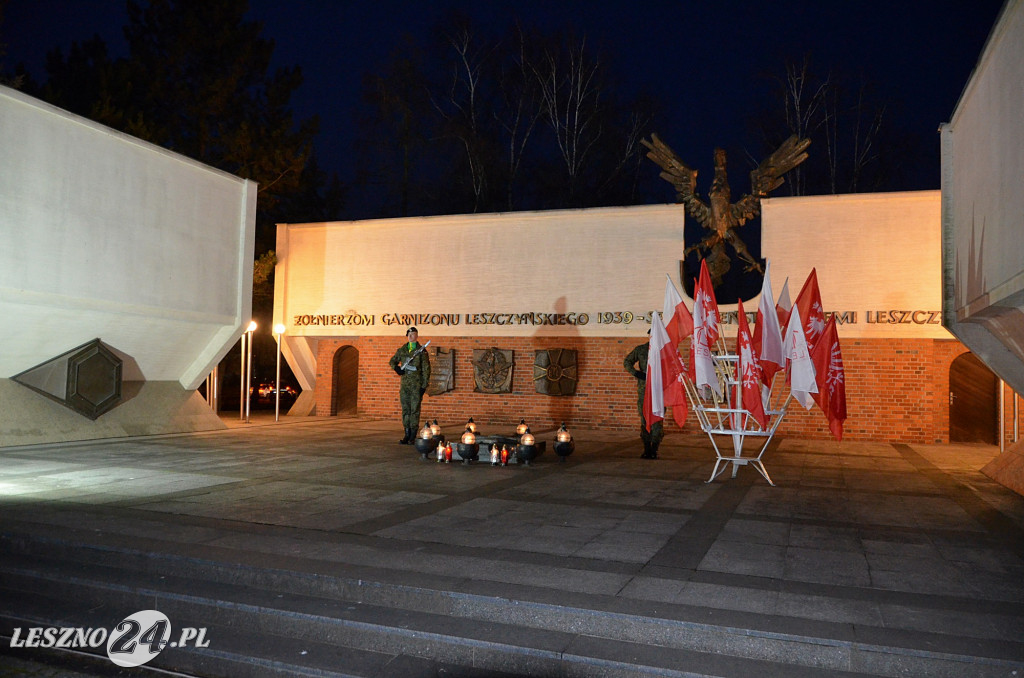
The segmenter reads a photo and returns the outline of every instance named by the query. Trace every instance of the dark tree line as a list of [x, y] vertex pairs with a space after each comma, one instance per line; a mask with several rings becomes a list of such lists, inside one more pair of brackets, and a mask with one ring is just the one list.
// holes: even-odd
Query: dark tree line
[[[8, 73], [5, 64], [5, 60], [7, 49], [7, 45], [1, 38], [0, 40], [0, 85], [19, 89], [22, 85], [22, 76], [15, 74]], [[0, 0], [0, 27], [3, 26], [4, 13], [6, 8], [7, 0]], [[2, 39], [2, 32], [0, 36]]]
[[649, 97], [618, 97], [609, 57], [585, 38], [566, 31], [546, 33], [513, 22], [498, 37], [487, 36], [464, 17], [450, 17], [429, 41], [406, 40], [379, 72], [367, 75], [364, 82], [364, 114], [360, 120], [359, 188], [373, 197], [373, 214], [384, 216], [483, 212], [635, 204], [653, 199], [638, 139], [647, 132], [656, 108]]
[[833, 194], [897, 190], [907, 182], [907, 168], [922, 156], [922, 140], [896, 128], [896, 103], [880, 96], [866, 76], [842, 71], [836, 68], [822, 70], [814, 65], [810, 55], [787, 60], [776, 73], [766, 76], [772, 85], [764, 106], [754, 119], [753, 125], [764, 148], [774, 148], [787, 136], [793, 134], [812, 139], [808, 160], [787, 176], [788, 186], [781, 191], [793, 195]]
[[[300, 68], [270, 69], [274, 45], [260, 23], [246, 19], [248, 0], [128, 0], [127, 57], [112, 58], [98, 36], [48, 54], [45, 82], [37, 84], [21, 70], [7, 71], [0, 42], [0, 80], [66, 109], [259, 183], [255, 301], [270, 308], [275, 222], [624, 205], [672, 200], [671, 191], [645, 156], [638, 140], [656, 130], [660, 103], [617, 81], [613, 55], [583, 35], [510, 23], [491, 34], [477, 28], [464, 16], [449, 15], [427, 39], [403, 41], [388, 61], [365, 75], [355, 163], [361, 210], [345, 209], [343, 185], [321, 169], [312, 150], [318, 119], [295, 120], [289, 102], [302, 81]], [[735, 181], [793, 132], [813, 139], [809, 160], [790, 175], [780, 193], [796, 195], [891, 190], [902, 182], [902, 162], [915, 157], [915, 140], [894, 130], [892, 104], [879, 98], [866, 83], [834, 70], [817, 72], [807, 57], [785, 63], [771, 79], [774, 84], [753, 124], [758, 141], [747, 149], [747, 169], [740, 154], [732, 154], [731, 175]], [[731, 140], [707, 140], [707, 148]]]
[[[3, 81], [69, 110], [259, 183], [257, 255], [273, 248], [275, 222], [636, 204], [672, 199], [637, 143], [653, 131], [660, 103], [617, 82], [614, 56], [585, 36], [510, 23], [493, 35], [477, 28], [464, 16], [449, 15], [429, 38], [402, 42], [389, 61], [365, 75], [355, 165], [361, 210], [345, 210], [342, 184], [319, 167], [312, 150], [318, 119], [295, 120], [288, 102], [303, 80], [299, 67], [270, 70], [274, 45], [258, 22], [246, 20], [247, 0], [128, 0], [127, 57], [113, 59], [98, 36], [48, 54], [45, 83], [37, 84], [23, 72], [0, 70]], [[892, 130], [892, 103], [884, 102], [867, 86], [833, 70], [818, 74], [807, 59], [787, 62], [771, 79], [775, 84], [754, 124], [758, 140], [747, 152], [750, 166], [792, 132], [813, 139], [810, 159], [788, 178], [782, 193], [801, 194], [888, 190], [901, 184], [902, 161], [914, 157], [914, 140]], [[733, 174], [742, 175], [741, 155], [733, 154]], [[708, 148], [731, 140], [707, 140]]]
[[290, 98], [303, 81], [299, 67], [270, 70], [274, 42], [264, 37], [261, 23], [246, 19], [248, 0], [150, 0], [144, 3], [128, 0], [127, 57], [112, 58], [104, 41], [98, 36], [72, 45], [67, 54], [57, 48], [47, 54], [45, 82], [38, 84], [22, 72], [19, 76], [22, 90], [60, 107], [259, 184], [257, 223], [257, 257], [274, 247], [274, 224], [296, 213], [318, 219], [335, 217], [341, 212], [341, 184], [320, 169], [313, 156], [313, 140], [319, 124], [317, 117], [296, 121], [290, 108]]

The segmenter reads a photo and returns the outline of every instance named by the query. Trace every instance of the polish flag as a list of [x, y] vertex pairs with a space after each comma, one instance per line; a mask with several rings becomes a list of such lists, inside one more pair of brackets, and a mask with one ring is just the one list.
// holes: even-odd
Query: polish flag
[[776, 305], [776, 311], [780, 328], [784, 328], [787, 326], [792, 306], [790, 299], [788, 287], [788, 276], [780, 293], [778, 301]]
[[[813, 267], [796, 300], [795, 305], [800, 310], [800, 315], [803, 320], [804, 332], [807, 343], [808, 352], [813, 355], [815, 347], [821, 341], [826, 323], [816, 276], [816, 270]], [[822, 371], [816, 371], [817, 385], [819, 392], [824, 391], [826, 374]]]
[[771, 385], [774, 374], [784, 368], [785, 362], [782, 346], [782, 334], [777, 313], [772, 306], [774, 299], [770, 278], [770, 260], [766, 266], [753, 337], [753, 347], [755, 358], [759, 363], [763, 383], [767, 386]]
[[817, 374], [824, 375], [822, 389], [812, 396], [822, 410], [829, 422], [829, 428], [836, 440], [842, 441], [844, 423], [847, 417], [845, 386], [845, 373], [834, 315], [829, 319], [820, 340], [811, 353]]
[[652, 315], [652, 325], [649, 345], [643, 414], [648, 432], [653, 424], [664, 419], [665, 405], [673, 406], [673, 418], [680, 427], [684, 426], [688, 412], [685, 393], [682, 381], [683, 365], [677, 349], [672, 345], [660, 317], [656, 313]]
[[[670, 277], [666, 275], [666, 287], [663, 305], [663, 317], [665, 321], [665, 331], [669, 338], [669, 348], [672, 354], [663, 361], [663, 374], [664, 404], [672, 408], [673, 418], [680, 427], [684, 426], [688, 413], [688, 403], [683, 378], [689, 371], [679, 353], [679, 343], [693, 333], [693, 319]], [[671, 373], [664, 368], [669, 362], [673, 366]]]
[[694, 382], [698, 388], [708, 384], [720, 399], [723, 395], [717, 377], [712, 356], [712, 348], [719, 337], [720, 317], [705, 260], [702, 260], [699, 278], [695, 290], [694, 319], [694, 328], [692, 339], [691, 361], [693, 364]]
[[821, 337], [825, 327], [825, 319], [816, 274], [816, 269], [813, 268], [796, 299], [795, 305], [799, 308], [804, 325], [804, 331], [809, 351], [813, 351], [814, 347]]
[[663, 307], [663, 317], [666, 331], [673, 346], [678, 347], [679, 342], [693, 334], [693, 318], [690, 312], [686, 307], [682, 297], [673, 283], [670, 276], [666, 275], [666, 286]]
[[[737, 368], [737, 382], [734, 403], [739, 404], [753, 416], [763, 431], [767, 428], [768, 418], [765, 413], [761, 397], [761, 368], [756, 358], [752, 338], [740, 298], [738, 305], [738, 316], [737, 351], [739, 356]], [[741, 418], [739, 422], [734, 423], [734, 429], [738, 429], [743, 423]]]
[[787, 380], [790, 384], [792, 394], [806, 409], [810, 409], [814, 403], [810, 394], [818, 392], [816, 381], [814, 364], [810, 357], [804, 332], [799, 307], [794, 306], [783, 339], [784, 352], [787, 362]]

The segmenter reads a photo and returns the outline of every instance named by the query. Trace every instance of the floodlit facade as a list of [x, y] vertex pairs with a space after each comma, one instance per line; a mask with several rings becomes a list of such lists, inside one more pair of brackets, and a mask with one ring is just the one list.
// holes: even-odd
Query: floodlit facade
[[[398, 419], [397, 378], [386, 364], [411, 324], [419, 329], [421, 343], [429, 339], [432, 360], [450, 361], [450, 383], [429, 392], [422, 405], [423, 417], [463, 421], [470, 416], [494, 426], [509, 426], [521, 418], [552, 427], [563, 421], [582, 427], [631, 429], [637, 426], [635, 380], [622, 369], [624, 355], [647, 338], [651, 313], [661, 309], [667, 274], [681, 291], [680, 260], [684, 249], [682, 205], [649, 206], [278, 225], [274, 322], [286, 325], [282, 349], [305, 392], [293, 412], [329, 416], [344, 412]], [[762, 253], [770, 259], [776, 295], [788, 277], [792, 300], [815, 267], [826, 311], [836, 312], [848, 381], [847, 437], [931, 443], [950, 439], [950, 367], [967, 350], [942, 327], [940, 275], [940, 192], [923, 192], [769, 199], [764, 202]], [[573, 395], [542, 393], [546, 361], [575, 352]], [[496, 393], [480, 386], [480, 355], [493, 348], [511, 363], [509, 383]], [[822, 413], [791, 410], [780, 432], [822, 437], [829, 433]], [[735, 335], [735, 304], [719, 298], [730, 335]], [[996, 415], [993, 409], [988, 435], [994, 439]], [[749, 312], [756, 309], [757, 298], [744, 304]]]

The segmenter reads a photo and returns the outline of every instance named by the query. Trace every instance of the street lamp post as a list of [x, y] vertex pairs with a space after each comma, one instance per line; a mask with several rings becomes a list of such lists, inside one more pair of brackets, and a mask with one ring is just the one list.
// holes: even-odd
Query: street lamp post
[[275, 402], [275, 422], [279, 422], [280, 398], [280, 378], [281, 356], [281, 343], [283, 338], [283, 334], [286, 328], [283, 324], [279, 323], [274, 325], [274, 333], [277, 339], [277, 356], [276, 367], [275, 390], [276, 399]]
[[248, 366], [246, 375], [245, 394], [245, 419], [246, 423], [250, 423], [250, 385], [252, 373], [252, 348], [253, 334], [257, 327], [256, 321], [251, 321], [246, 331], [248, 336], [247, 347], [247, 360]]
[[246, 383], [246, 350], [248, 333], [244, 333], [241, 337], [240, 356], [241, 363], [240, 366], [240, 420], [245, 421], [245, 405]]
[[219, 366], [215, 365], [207, 377], [206, 384], [206, 397], [208, 404], [215, 413], [219, 411]]

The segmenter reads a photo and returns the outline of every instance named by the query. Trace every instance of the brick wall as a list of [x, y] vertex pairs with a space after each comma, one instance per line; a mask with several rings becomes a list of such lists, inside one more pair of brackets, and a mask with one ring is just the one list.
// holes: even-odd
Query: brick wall
[[[455, 389], [445, 394], [423, 397], [422, 416], [450, 423], [461, 422], [471, 416], [489, 432], [511, 429], [521, 416], [537, 430], [554, 427], [564, 420], [572, 427], [630, 430], [638, 427], [635, 380], [623, 371], [622, 359], [641, 340], [637, 338], [465, 337], [445, 339], [436, 344], [455, 351]], [[967, 349], [955, 340], [910, 339], [843, 340], [842, 349], [846, 378], [848, 416], [844, 439], [916, 443], [948, 442], [948, 374], [951, 361]], [[331, 407], [333, 356], [341, 346], [351, 345], [359, 351], [358, 411], [363, 416], [400, 419], [397, 377], [387, 363], [402, 341], [393, 337], [345, 337], [319, 341], [317, 365], [316, 415], [329, 416]], [[570, 397], [553, 397], [536, 393], [531, 375], [535, 349], [572, 348], [578, 352], [577, 394]], [[492, 347], [515, 351], [511, 394], [477, 394], [473, 389], [472, 351]], [[831, 437], [824, 416], [816, 407], [807, 412], [794, 401], [778, 434], [818, 439]], [[699, 430], [692, 415], [684, 428], [688, 433]], [[670, 417], [666, 421], [666, 432], [679, 431]]]
[[[955, 357], [965, 352], [966, 348], [955, 340], [907, 339], [840, 340], [846, 378], [847, 418], [844, 428], [844, 439], [915, 443], [948, 442], [949, 424], [948, 414], [949, 366]], [[807, 412], [797, 402], [790, 408], [780, 434], [819, 438], [829, 437], [827, 422], [816, 406]]]

